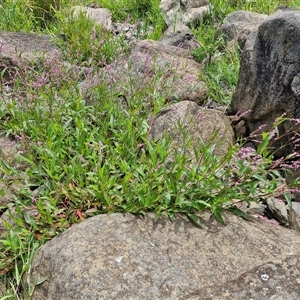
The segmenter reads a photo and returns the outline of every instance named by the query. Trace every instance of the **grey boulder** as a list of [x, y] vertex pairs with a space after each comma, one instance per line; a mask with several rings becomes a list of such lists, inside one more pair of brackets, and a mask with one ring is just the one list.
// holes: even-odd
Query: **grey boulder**
[[228, 150], [228, 147], [234, 143], [234, 133], [229, 120], [228, 117], [223, 114], [219, 111], [212, 109], [208, 109], [201, 107], [194, 102], [188, 101], [180, 101], [180, 102], [172, 104], [164, 108], [151, 122], [149, 134], [149, 138], [153, 140], [158, 140], [168, 136], [171, 138], [171, 147], [179, 151], [187, 153], [192, 160], [196, 163], [196, 158], [193, 151], [198, 151], [201, 157], [200, 149], [201, 149], [200, 145], [204, 144], [208, 147], [215, 145], [214, 153], [218, 155], [225, 155]]
[[41, 58], [46, 58], [50, 60], [54, 60], [60, 57], [60, 52], [58, 48], [52, 40], [51, 35], [29, 33], [19, 32], [0, 32], [0, 71], [4, 71], [5, 78], [9, 81], [14, 80], [15, 68], [18, 67], [22, 67], [24, 63], [29, 63], [35, 65], [39, 65], [41, 61]]
[[109, 10], [104, 8], [96, 8], [85, 6], [73, 6], [71, 10], [73, 15], [75, 18], [79, 18], [81, 14], [85, 16], [96, 24], [99, 25], [108, 30], [112, 29], [112, 25], [111, 14]]
[[[257, 291], [258, 295], [262, 295], [263, 288], [270, 286], [262, 284], [261, 280], [268, 279], [267, 285], [275, 283], [282, 288], [276, 290], [273, 284], [272, 293], [286, 291], [289, 300], [299, 299], [299, 274], [300, 270], [298, 260], [290, 257], [298, 254], [300, 243], [299, 234], [279, 226], [274, 226], [264, 223], [246, 221], [229, 213], [224, 214], [226, 226], [222, 225], [214, 220], [209, 213], [202, 213], [200, 217], [203, 224], [203, 229], [196, 227], [182, 215], [177, 215], [172, 223], [167, 216], [162, 216], [156, 223], [154, 214], [147, 214], [143, 217], [125, 214], [98, 215], [72, 227], [43, 246], [38, 252], [33, 262], [29, 279], [31, 284], [46, 279], [42, 284], [36, 286], [32, 299], [37, 300], [105, 299], [191, 299], [191, 293], [214, 286], [216, 295], [221, 295], [217, 287], [228, 283], [228, 293], [234, 297], [225, 299], [243, 299], [235, 297], [237, 288], [246, 296], [248, 290]], [[267, 265], [270, 261], [276, 265], [278, 272]], [[245, 281], [248, 285], [244, 286], [236, 283]], [[291, 291], [290, 282], [295, 285], [295, 289]], [[258, 300], [272, 298], [254, 297]]]
[[90, 91], [96, 86], [105, 82], [108, 89], [116, 94], [121, 95], [125, 98], [127, 102], [134, 100], [136, 94], [139, 96], [144, 93], [145, 100], [148, 104], [155, 95], [159, 95], [169, 101], [177, 99], [182, 100], [190, 100], [202, 105], [207, 97], [207, 89], [205, 83], [198, 78], [202, 72], [203, 66], [195, 61], [188, 50], [173, 46], [166, 45], [152, 40], [143, 40], [135, 43], [132, 47], [130, 54], [122, 56], [117, 59], [110, 65], [102, 69], [101, 73], [87, 79], [81, 83], [80, 87], [82, 95], [91, 102], [93, 101], [93, 95]]
[[228, 14], [224, 20], [220, 30], [225, 33], [229, 41], [233, 40], [237, 40], [242, 50], [248, 37], [252, 32], [256, 31], [258, 27], [268, 16], [263, 14], [259, 14], [254, 12], [239, 10], [241, 11], [235, 11]]
[[172, 24], [182, 23], [188, 25], [193, 22], [200, 22], [209, 11], [210, 9], [209, 1], [207, 0], [162, 0], [160, 3], [160, 9], [165, 19], [166, 24], [169, 26]]
[[[242, 113], [249, 111], [244, 117], [246, 127], [249, 133], [256, 131], [263, 125], [267, 126], [263, 129], [267, 131], [271, 129], [277, 117], [285, 113], [287, 118], [300, 118], [300, 92], [299, 85], [300, 63], [299, 59], [300, 55], [300, 11], [279, 11], [265, 20], [259, 27], [256, 33], [248, 38], [243, 49], [239, 78], [236, 89], [230, 107], [230, 113], [235, 114], [238, 112]], [[281, 140], [282, 143], [288, 143], [288, 145], [275, 153], [277, 157], [288, 155], [294, 146], [286, 140]], [[287, 132], [292, 124], [286, 123], [280, 128], [280, 132]]]
[[190, 29], [186, 25], [182, 24], [173, 24], [175, 25], [170, 25], [163, 35], [159, 42], [166, 45], [179, 47], [182, 48], [191, 50], [200, 47], [200, 43], [196, 40]]

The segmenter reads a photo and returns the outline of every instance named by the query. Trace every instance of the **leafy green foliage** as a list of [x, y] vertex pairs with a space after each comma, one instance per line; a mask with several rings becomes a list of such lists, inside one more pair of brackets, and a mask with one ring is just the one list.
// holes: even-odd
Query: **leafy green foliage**
[[35, 20], [33, 14], [33, 9], [28, 1], [24, 1], [20, 6], [20, 1], [16, 0], [3, 0], [0, 5], [0, 30], [5, 31], [23, 31], [30, 32], [35, 26]]
[[63, 3], [64, 5], [63, 0], [49, 0], [45, 1], [41, 0], [32, 0], [31, 6], [33, 10], [33, 14], [35, 18], [38, 22], [41, 27], [45, 27], [47, 23], [48, 23], [54, 20], [56, 11], [57, 11], [62, 8]]
[[96, 66], [102, 67], [107, 64], [111, 63], [113, 59], [117, 57], [118, 53], [125, 51], [125, 46], [123, 42], [123, 37], [113, 38], [112, 33], [95, 24], [83, 14], [78, 17], [74, 17], [72, 12], [68, 17], [63, 13], [57, 13], [57, 21], [54, 30], [59, 32], [60, 39], [56, 38], [56, 41], [69, 61], [85, 67]]
[[[119, 99], [114, 90], [100, 83], [93, 88], [97, 100], [90, 104], [83, 99], [78, 89], [78, 81], [69, 74], [67, 66], [61, 63], [61, 57], [45, 60], [41, 68], [34, 69], [24, 63], [22, 72], [14, 79], [15, 93], [10, 97], [3, 97], [0, 102], [0, 129], [15, 137], [24, 151], [18, 155], [18, 162], [27, 167], [22, 172], [0, 156], [0, 183], [8, 187], [14, 182], [22, 182], [22, 188], [13, 201], [14, 208], [4, 204], [0, 206], [0, 213], [11, 211], [10, 218], [14, 223], [5, 222], [6, 234], [0, 236], [0, 275], [7, 289], [4, 299], [30, 299], [34, 288], [25, 282], [24, 273], [29, 271], [32, 259], [39, 246], [74, 224], [94, 215], [102, 213], [126, 212], [143, 214], [150, 211], [156, 213], [157, 218], [162, 214], [167, 214], [172, 220], [176, 212], [185, 213], [191, 221], [201, 227], [201, 220], [197, 214], [201, 210], [209, 210], [219, 222], [224, 223], [222, 212], [228, 210], [246, 219], [246, 215], [232, 204], [238, 201], [253, 201], [273, 193], [282, 183], [282, 164], [291, 161], [294, 157], [288, 157], [279, 163], [274, 162], [272, 150], [274, 133], [277, 139], [281, 134], [275, 129], [287, 120], [283, 117], [278, 119], [271, 134], [267, 132], [259, 132], [260, 144], [257, 151], [245, 150], [238, 145], [232, 145], [224, 157], [214, 155], [216, 144], [215, 138], [193, 150], [198, 163], [192, 164], [184, 151], [173, 154], [169, 138], [154, 142], [148, 140], [149, 125], [146, 121], [150, 113], [157, 113], [165, 103], [165, 99], [155, 92], [155, 83], [164, 81], [164, 72], [160, 72], [150, 85], [142, 88], [133, 95], [125, 111], [118, 103]], [[129, 50], [122, 38], [116, 39], [108, 32], [96, 26], [83, 16], [74, 19], [69, 7], [91, 1], [77, 1], [3, 0], [0, 6], [0, 30], [52, 33], [61, 48], [65, 59], [81, 66], [93, 66], [96, 71]], [[224, 1], [211, 0], [212, 8], [209, 16], [193, 32], [202, 46], [193, 52], [195, 59], [204, 65], [203, 78], [209, 89], [209, 97], [222, 105], [228, 105], [237, 80], [239, 65], [239, 49], [228, 47], [225, 37], [219, 34], [218, 27], [225, 16], [233, 10], [244, 9], [265, 13], [272, 12], [277, 5], [286, 4], [300, 6], [299, 1]], [[166, 26], [159, 11], [159, 1], [133, 0], [99, 0], [94, 3], [111, 10], [114, 21], [143, 21], [145, 27], [154, 27], [148, 37], [158, 40]], [[27, 212], [27, 208], [32, 208], [37, 212], [33, 215]], [[146, 95], [151, 95], [150, 103], [145, 104]], [[192, 145], [187, 140], [186, 149], [193, 149]], [[290, 201], [289, 194], [285, 193], [286, 200]], [[131, 85], [123, 87], [131, 91]], [[6, 193], [1, 186], [0, 194]]]

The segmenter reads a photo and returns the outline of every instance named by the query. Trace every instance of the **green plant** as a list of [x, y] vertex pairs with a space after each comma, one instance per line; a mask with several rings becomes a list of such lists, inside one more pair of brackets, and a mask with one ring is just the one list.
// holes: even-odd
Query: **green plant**
[[62, 39], [55, 39], [69, 61], [78, 65], [86, 66], [101, 67], [112, 62], [111, 61], [127, 49], [122, 36], [118, 38], [114, 37], [111, 32], [108, 31], [95, 24], [82, 13], [78, 17], [74, 17], [73, 14], [66, 16], [65, 13], [58, 13], [57, 16], [58, 20], [55, 29], [59, 32]]
[[4, 2], [2, 1], [0, 5], [0, 29], [3, 31], [23, 31], [30, 32], [35, 26], [35, 20], [33, 14], [33, 10], [30, 2], [24, 1], [20, 6], [20, 1], [16, 0], [5, 0]]
[[[34, 287], [28, 283], [25, 274], [30, 271], [32, 259], [39, 246], [76, 223], [99, 213], [126, 212], [143, 214], [150, 211], [157, 215], [168, 214], [171, 218], [178, 212], [185, 213], [194, 222], [201, 226], [201, 221], [197, 215], [200, 210], [210, 210], [221, 223], [223, 210], [229, 210], [246, 218], [245, 214], [233, 207], [236, 201], [254, 201], [275, 191], [283, 181], [282, 173], [296, 166], [297, 151], [279, 161], [274, 159], [272, 151], [274, 138], [278, 139], [281, 133], [275, 129], [284, 122], [293, 121], [296, 126], [298, 121], [279, 118], [271, 132], [259, 132], [260, 144], [257, 151], [241, 147], [242, 143], [230, 146], [226, 155], [222, 157], [215, 155], [216, 141], [213, 136], [208, 143], [200, 143], [196, 149], [182, 126], [182, 133], [185, 139], [185, 148], [174, 152], [171, 139], [167, 137], [158, 141], [149, 141], [148, 136], [151, 124], [146, 121], [150, 113], [157, 114], [167, 101], [157, 90], [157, 85], [166, 80], [166, 70], [159, 70], [150, 82], [139, 84], [136, 90], [134, 83], [129, 80], [121, 85], [130, 95], [125, 108], [119, 105], [121, 95], [114, 89], [114, 85], [108, 86], [101, 79], [101, 68], [129, 50], [123, 38], [116, 39], [112, 33], [104, 31], [82, 16], [76, 19], [70, 16], [70, 7], [86, 1], [66, 1], [59, 7], [55, 5], [63, 2], [48, 2], [23, 0], [5, 0], [0, 5], [0, 26], [2, 30], [52, 33], [54, 37], [62, 33], [63, 38], [56, 41], [61, 47], [63, 55], [44, 60], [40, 66], [34, 68], [23, 61], [12, 81], [14, 94], [5, 95], [6, 79], [1, 73], [0, 129], [13, 137], [23, 150], [17, 157], [18, 162], [25, 166], [22, 172], [8, 161], [1, 157], [0, 164], [1, 184], [8, 188], [14, 182], [22, 183], [22, 187], [13, 199], [14, 212], [8, 204], [0, 204], [0, 214], [11, 209], [11, 217], [16, 226], [5, 222], [5, 234], [0, 237], [0, 274], [7, 290], [2, 299], [30, 299]], [[252, 9], [259, 12], [270, 12], [278, 5], [280, 1], [213, 1], [210, 15], [193, 32], [202, 46], [193, 52], [195, 58], [204, 65], [202, 79], [206, 81], [211, 99], [222, 105], [228, 105], [238, 76], [239, 62], [239, 52], [228, 46], [226, 40], [217, 29], [226, 14], [236, 9]], [[165, 27], [158, 5], [159, 1], [102, 0], [96, 3], [111, 10], [114, 20], [143, 21], [145, 28], [152, 25], [153, 29], [147, 37], [158, 39]], [[77, 78], [69, 73], [67, 65], [62, 63], [62, 57], [72, 63], [93, 68], [96, 84], [90, 87], [94, 95], [93, 101], [87, 102], [79, 92]], [[295, 187], [297, 180], [282, 191], [289, 202], [289, 191]], [[34, 10], [42, 6], [42, 16], [35, 15]], [[35, 209], [36, 215], [27, 214], [28, 207]], [[191, 148], [197, 163], [191, 163]], [[300, 5], [299, 1], [291, 1], [292, 5]], [[48, 20], [44, 25], [37, 21]], [[291, 132], [295, 131], [297, 127], [291, 127]]]
[[61, 9], [62, 6], [64, 1], [62, 0], [49, 0], [45, 1], [41, 0], [32, 0], [31, 5], [31, 6], [33, 10], [33, 14], [35, 18], [39, 23], [41, 27], [45, 27], [48, 23], [54, 20], [56, 12]]
[[29, 226], [26, 224], [21, 216], [21, 209], [17, 206], [15, 211], [10, 213], [8, 217], [10, 221], [4, 223], [7, 233], [3, 236], [1, 236], [0, 243], [1, 248], [5, 250], [0, 255], [0, 276], [11, 272], [11, 276], [7, 276], [3, 282], [7, 289], [7, 295], [0, 299], [24, 299], [19, 297], [20, 293], [22, 293], [24, 297], [29, 296], [32, 294], [34, 287], [26, 279], [26, 273], [30, 272], [31, 264], [35, 254], [41, 244], [35, 237], [31, 231]]

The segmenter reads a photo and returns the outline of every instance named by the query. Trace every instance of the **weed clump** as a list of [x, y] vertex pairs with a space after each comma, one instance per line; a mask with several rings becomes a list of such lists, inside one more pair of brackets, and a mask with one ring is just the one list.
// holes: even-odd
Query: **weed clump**
[[[298, 120], [288, 120], [283, 116], [277, 119], [271, 131], [253, 133], [250, 139], [259, 141], [257, 149], [243, 147], [245, 141], [230, 146], [226, 154], [222, 156], [215, 155], [216, 142], [213, 138], [207, 143], [199, 143], [198, 148], [186, 143], [197, 159], [193, 165], [184, 152], [179, 151], [173, 156], [172, 163], [166, 167], [172, 147], [171, 142], [167, 137], [156, 141], [149, 141], [150, 124], [146, 121], [150, 113], [158, 113], [167, 101], [157, 90], [155, 84], [167, 79], [163, 69], [158, 73], [155, 81], [140, 85], [137, 93], [131, 93], [124, 110], [118, 105], [121, 95], [115, 92], [113, 82], [109, 87], [97, 77], [98, 83], [95, 87], [96, 102], [88, 103], [80, 93], [78, 86], [78, 77], [72, 75], [64, 60], [81, 67], [89, 67], [92, 75], [97, 75], [101, 69], [129, 50], [122, 38], [117, 39], [109, 32], [103, 31], [84, 18], [71, 19], [68, 9], [78, 1], [49, 1], [5, 0], [0, 7], [0, 30], [50, 33], [54, 36], [64, 35], [64, 40], [57, 41], [61, 51], [51, 59], [45, 59], [39, 67], [35, 68], [24, 63], [12, 73], [13, 79], [9, 83], [1, 72], [0, 130], [11, 136], [22, 150], [14, 159], [24, 167], [20, 170], [0, 155], [0, 195], [5, 197], [5, 189], [11, 187], [12, 183], [19, 183], [20, 188], [10, 204], [0, 203], [0, 216], [6, 212], [13, 223], [4, 222], [0, 245], [0, 273], [7, 289], [3, 298], [29, 299], [34, 288], [26, 285], [24, 273], [29, 270], [33, 257], [39, 246], [76, 223], [97, 214], [119, 212], [138, 213], [155, 212], [158, 218], [161, 214], [166, 214], [172, 219], [177, 212], [184, 213], [195, 223], [202, 225], [196, 213], [207, 209], [222, 223], [222, 212], [227, 209], [247, 219], [246, 214], [234, 207], [237, 202], [252, 202], [280, 190], [286, 202], [291, 203], [290, 192], [297, 191], [297, 180], [287, 185], [284, 180], [284, 173], [299, 167], [299, 149], [295, 148], [287, 157], [274, 159], [274, 143], [285, 137], [276, 129], [284, 122], [291, 122], [289, 134], [293, 134], [292, 142], [298, 147]], [[194, 57], [204, 65], [203, 77], [209, 89], [209, 97], [220, 106], [228, 105], [238, 77], [239, 61], [238, 51], [228, 49], [222, 36], [218, 35], [217, 26], [228, 12], [239, 9], [248, 9], [261, 12], [271, 11], [280, 1], [212, 1], [212, 13], [207, 21], [192, 30], [203, 47], [194, 50]], [[102, 0], [99, 5], [110, 9], [115, 20], [143, 21], [154, 29], [148, 37], [158, 39], [165, 25], [159, 11], [159, 0], [116, 1]], [[126, 91], [132, 92], [133, 83], [129, 81], [123, 87]], [[151, 105], [145, 103], [145, 95], [151, 95]], [[36, 212], [30, 215], [29, 208]], [[292, 1], [299, 5], [299, 1]]]

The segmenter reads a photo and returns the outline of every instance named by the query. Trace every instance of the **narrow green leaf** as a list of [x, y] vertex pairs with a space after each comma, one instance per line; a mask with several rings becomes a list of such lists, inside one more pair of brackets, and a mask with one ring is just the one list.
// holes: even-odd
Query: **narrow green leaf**
[[212, 211], [217, 221], [225, 225], [225, 223], [221, 215], [220, 209], [218, 208], [214, 208]]
[[49, 277], [44, 277], [46, 278], [43, 278], [35, 283], [36, 286], [41, 284], [47, 280], [48, 278]]
[[249, 215], [246, 214], [246, 213], [239, 209], [235, 207], [229, 207], [231, 208], [227, 208], [225, 209], [233, 213], [238, 216], [243, 218], [248, 221], [252, 222], [252, 220]]
[[292, 207], [292, 201], [291, 194], [289, 193], [284, 193], [284, 195], [285, 199], [290, 207]]
[[202, 223], [200, 219], [197, 215], [193, 214], [187, 214], [187, 217], [194, 223], [202, 228], [203, 228], [203, 227]]
[[[262, 140], [259, 146], [258, 145], [257, 153], [261, 154], [264, 155], [262, 154], [267, 154], [268, 153], [267, 149], [269, 145], [270, 141], [271, 138], [269, 134], [265, 132], [263, 132], [262, 136]], [[267, 150], [267, 153], [266, 152]]]
[[28, 213], [24, 212], [23, 215], [25, 222], [29, 225], [33, 226], [33, 228], [38, 229], [38, 227], [35, 221]]
[[4, 189], [0, 189], [0, 195], [1, 197], [5, 197], [5, 193]]
[[170, 211], [167, 211], [167, 214], [170, 220], [173, 221], [174, 221], [175, 217], [174, 213]]
[[267, 178], [258, 174], [253, 174], [252, 177], [256, 179], [260, 180], [260, 182], [268, 182]]
[[1, 298], [0, 299], [1, 300], [11, 299], [15, 296], [11, 295], [6, 295], [8, 296], [5, 296]]
[[202, 204], [206, 207], [210, 208], [211, 206], [211, 204], [206, 201], [200, 200], [195, 200], [194, 203], [201, 204]]

